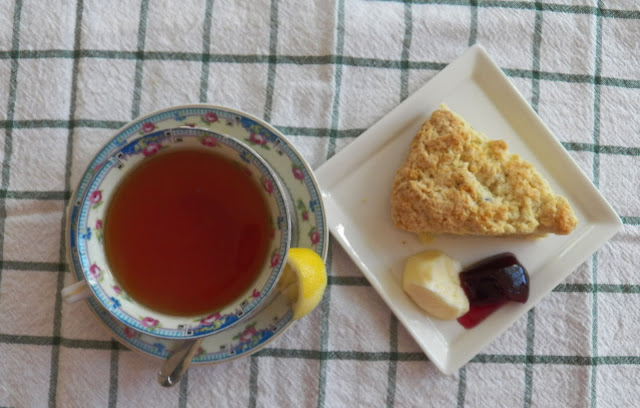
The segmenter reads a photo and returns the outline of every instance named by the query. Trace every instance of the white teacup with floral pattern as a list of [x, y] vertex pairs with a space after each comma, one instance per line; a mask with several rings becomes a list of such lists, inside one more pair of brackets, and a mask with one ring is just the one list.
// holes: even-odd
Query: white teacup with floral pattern
[[[96, 159], [100, 164], [88, 170], [82, 180], [88, 184], [83, 197], [73, 197], [70, 210], [67, 235], [69, 240], [69, 263], [72, 268], [80, 268], [84, 279], [64, 289], [63, 298], [68, 302], [73, 302], [93, 295], [107, 311], [123, 323], [143, 333], [169, 339], [193, 339], [214, 334], [235, 325], [258, 310], [268, 302], [269, 295], [274, 289], [285, 264], [292, 233], [291, 220], [286, 193], [278, 177], [266, 162], [248, 146], [238, 140], [207, 129], [183, 127], [153, 132], [142, 131], [118, 141], [116, 149], [101, 151]], [[102, 240], [105, 215], [110, 199], [122, 179], [140, 163], [166, 151], [185, 148], [196, 149], [210, 149], [244, 166], [247, 172], [262, 188], [271, 216], [274, 233], [269, 244], [268, 254], [256, 280], [241, 296], [220, 309], [198, 316], [184, 317], [165, 314], [150, 309], [132, 299], [121, 287], [109, 267]]]

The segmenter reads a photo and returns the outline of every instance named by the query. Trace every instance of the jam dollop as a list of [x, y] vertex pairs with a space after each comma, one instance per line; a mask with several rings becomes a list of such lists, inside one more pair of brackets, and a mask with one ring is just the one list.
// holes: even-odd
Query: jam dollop
[[529, 276], [526, 270], [512, 253], [506, 252], [486, 258], [466, 268], [460, 274], [461, 285], [469, 300], [470, 308], [466, 314], [458, 318], [458, 322], [466, 328], [474, 327], [501, 306], [509, 301], [524, 303], [528, 300], [529, 292]]

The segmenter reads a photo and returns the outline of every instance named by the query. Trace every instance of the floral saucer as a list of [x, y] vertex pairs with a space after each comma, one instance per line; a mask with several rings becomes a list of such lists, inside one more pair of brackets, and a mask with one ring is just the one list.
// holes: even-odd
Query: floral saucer
[[[132, 135], [185, 126], [207, 128], [248, 143], [266, 161], [280, 177], [294, 205], [292, 240], [291, 247], [303, 247], [313, 249], [325, 260], [328, 246], [328, 232], [324, 209], [319, 188], [311, 170], [296, 149], [270, 125], [255, 117], [233, 109], [209, 105], [183, 105], [155, 112], [137, 119], [118, 131], [114, 140], [123, 140]], [[193, 359], [192, 364], [215, 363], [254, 353], [283, 333], [292, 322], [293, 315], [289, 301], [284, 295], [277, 295], [273, 301], [245, 323], [206, 337]], [[95, 315], [112, 333], [114, 338], [130, 348], [163, 359], [168, 357], [178, 341], [151, 336], [132, 329], [117, 320], [94, 299], [89, 297], [88, 304]], [[86, 193], [88, 185], [80, 184], [76, 196]], [[83, 278], [76, 273], [77, 280]]]

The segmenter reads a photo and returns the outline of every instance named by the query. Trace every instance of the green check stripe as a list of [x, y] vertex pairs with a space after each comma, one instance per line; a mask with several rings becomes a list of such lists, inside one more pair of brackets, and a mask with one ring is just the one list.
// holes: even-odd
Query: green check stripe
[[329, 351], [293, 349], [270, 348], [266, 348], [253, 355], [259, 357], [266, 357], [289, 358], [318, 360], [322, 361], [337, 360], [366, 361], [388, 361], [397, 356], [397, 361], [426, 361], [428, 360], [425, 354], [421, 352], [398, 352], [394, 353], [388, 352], [343, 351]]
[[202, 65], [199, 100], [202, 104], [207, 101], [207, 97], [209, 77], [209, 64], [211, 57], [209, 52], [212, 27], [212, 20], [213, 0], [207, 0], [205, 6], [203, 28], [202, 49], [203, 53], [202, 58]]
[[345, 34], [345, 0], [339, 0], [337, 5], [336, 28], [335, 39], [336, 37], [336, 45], [335, 54], [330, 61], [335, 67], [332, 107], [331, 112], [331, 127], [329, 133], [329, 138], [327, 150], [327, 159], [331, 158], [335, 153], [336, 145], [336, 141], [340, 119], [339, 114], [340, 101], [343, 66], [345, 58], [343, 55]]
[[119, 354], [118, 352], [121, 348], [120, 343], [114, 340], [111, 341], [110, 366], [109, 391], [108, 394], [108, 407], [116, 407], [117, 405], [118, 375], [119, 365]]
[[[600, 120], [601, 84], [596, 82], [594, 85], [594, 100], [593, 107], [594, 111], [593, 130], [593, 145], [597, 147], [600, 143], [600, 135], [601, 125]], [[598, 358], [598, 299], [597, 290], [592, 293], [592, 309], [591, 313], [592, 317], [591, 334], [591, 354], [592, 358]], [[603, 19], [599, 16], [595, 16], [596, 27], [594, 72], [596, 77], [600, 76], [602, 69], [602, 31]], [[597, 408], [597, 364], [591, 365], [590, 376], [590, 404], [591, 408]], [[600, 177], [600, 153], [594, 152], [592, 168], [593, 182], [596, 187], [599, 187]], [[598, 279], [598, 251], [592, 255], [592, 264], [591, 277], [593, 285], [597, 285]], [[598, 0], [597, 5], [599, 7], [603, 4]]]
[[257, 400], [258, 378], [258, 371], [259, 369], [257, 356], [255, 354], [250, 356], [250, 370], [249, 387], [250, 391], [249, 393], [250, 397], [248, 406], [251, 408], [255, 408], [257, 405]]
[[[538, 73], [540, 72], [540, 61], [542, 34], [543, 18], [543, 13], [540, 9], [540, 3], [535, 1], [536, 10], [534, 20], [534, 30], [532, 48], [532, 72], [536, 73], [531, 77], [532, 85], [531, 105], [534, 111], [538, 112], [540, 93], [540, 81]], [[535, 329], [536, 329], [535, 318], [535, 308], [527, 312], [526, 343], [526, 354], [527, 358], [524, 369], [524, 389], [523, 408], [530, 408], [532, 400], [533, 378], [533, 366], [530, 358], [534, 353]]]
[[[78, 57], [83, 58], [133, 60], [160, 60], [201, 62], [206, 61], [210, 63], [274, 64], [279, 65], [289, 64], [294, 65], [334, 65], [388, 69], [429, 70], [434, 70], [438, 71], [446, 67], [447, 63], [430, 61], [409, 61], [329, 55], [324, 56], [248, 55], [233, 54], [221, 55], [211, 55], [206, 53], [150, 52], [86, 50], [71, 51], [59, 50], [21, 50], [16, 52], [0, 51], [0, 59], [19, 59], [72, 58]], [[503, 68], [504, 73], [510, 77], [527, 78], [538, 77], [542, 80], [572, 83], [597, 84], [608, 86], [635, 89], [640, 88], [640, 79], [605, 77], [598, 75], [576, 74], [509, 68]], [[136, 78], [141, 81], [141, 76]]]
[[470, 30], [468, 45], [471, 46], [475, 44], [477, 40], [478, 22], [478, 0], [469, 0], [470, 16]]
[[[580, 283], [564, 283], [554, 287], [553, 292], [560, 293], [607, 293], [630, 294], [640, 294], [640, 285], [624, 284], [602, 284]], [[28, 271], [51, 272], [58, 272], [62, 269], [66, 272], [70, 271], [67, 263], [20, 261], [0, 260], [0, 269], [5, 270]], [[372, 286], [364, 276], [333, 276], [329, 275], [328, 280], [328, 286], [345, 286], [368, 287]], [[635, 221], [640, 225], [640, 219]]]
[[[64, 211], [61, 218], [60, 231], [59, 266], [57, 273], [56, 294], [54, 306], [53, 331], [54, 338], [60, 337], [62, 322], [62, 297], [61, 292], [64, 286], [65, 272], [67, 268], [63, 265], [66, 258], [65, 228], [67, 215]], [[59, 372], [59, 366], [60, 346], [54, 345], [51, 351], [51, 360], [49, 394], [49, 406], [53, 407], [57, 406], [57, 388]], [[65, 191], [70, 191], [70, 185], [73, 151], [73, 145], [75, 129], [70, 127], [66, 143], [65, 164], [65, 174], [64, 179]], [[76, 110], [78, 76], [80, 59], [76, 57], [73, 61], [70, 103], [69, 120], [74, 119]], [[79, 50], [81, 43], [81, 34], [83, 7], [84, 7], [83, 0], [78, 0], [76, 4], [75, 26], [74, 33], [74, 48]], [[65, 207], [69, 199], [68, 196], [64, 201]]]
[[412, 19], [412, 8], [411, 3], [407, 1], [404, 5], [404, 22], [405, 28], [403, 42], [403, 47], [401, 57], [401, 80], [400, 101], [402, 101], [409, 96], [409, 67], [408, 61], [410, 57], [410, 51], [412, 39], [413, 22]]
[[207, 101], [207, 97], [209, 78], [209, 65], [211, 57], [210, 52], [210, 46], [212, 26], [212, 18], [213, 0], [207, 0], [205, 5], [203, 26], [202, 49], [202, 63], [200, 85], [200, 89], [199, 102], [203, 103]]
[[351, 286], [371, 286], [367, 279], [362, 276], [328, 276], [328, 285]]
[[504, 68], [503, 70], [505, 74], [511, 77], [530, 78], [537, 76], [542, 80], [571, 83], [584, 84], [595, 84], [613, 87], [630, 88], [635, 89], [640, 88], [640, 80], [634, 79], [627, 79], [608, 77], [604, 77], [599, 74], [597, 75], [573, 74], [554, 72], [537, 71], [529, 70]]
[[178, 408], [186, 408], [188, 405], [188, 393], [189, 375], [189, 371], [186, 371], [180, 381], [179, 390], [179, 395]]
[[[113, 349], [114, 345], [113, 340], [99, 340], [73, 339], [60, 336], [47, 336], [25, 335], [17, 335], [0, 333], [0, 343], [5, 344], [48, 346], [56, 345], [57, 346], [61, 345], [65, 347], [76, 349], [84, 349], [109, 350]], [[116, 341], [115, 345], [120, 350], [130, 350]]]
[[[55, 128], [69, 129], [76, 128], [118, 129], [124, 126], [128, 122], [78, 119], [72, 120], [0, 120], [0, 127], [7, 129]], [[586, 152], [610, 155], [640, 156], [640, 146], [623, 146], [605, 145], [589, 143], [571, 142], [562, 142], [563, 147], [567, 150], [571, 151]], [[283, 126], [273, 125], [285, 135], [291, 135], [309, 137], [324, 137], [332, 130], [329, 128], [314, 128]], [[341, 138], [355, 138], [367, 130], [360, 128], [350, 129], [334, 130], [334, 137], [338, 139]]]
[[[329, 244], [326, 261], [328, 280], [328, 285], [323, 296], [320, 306], [322, 319], [321, 320], [320, 343], [320, 349], [323, 354], [328, 350], [329, 327], [331, 290], [331, 286], [330, 282], [332, 278], [333, 252], [333, 246]], [[325, 407], [326, 393], [327, 367], [326, 360], [321, 360], [320, 365], [318, 379], [318, 391], [317, 408]]]
[[456, 408], [463, 408], [465, 404], [467, 379], [466, 376], [466, 365], [465, 365], [459, 369], [459, 379], [457, 397], [457, 403]]
[[396, 316], [392, 313], [390, 313], [390, 328], [389, 332], [390, 352], [388, 375], [388, 380], [386, 402], [386, 407], [393, 407], [395, 404], [397, 370], [398, 354], [398, 330], [399, 322]]
[[[5, 190], [9, 187], [11, 164], [11, 157], [13, 149], [13, 135], [12, 129], [6, 129], [4, 144], [4, 158], [1, 171], [0, 182], [0, 189]], [[8, 120], [12, 120], [15, 113], [16, 98], [17, 90], [17, 77], [19, 64], [16, 59], [12, 59], [11, 63], [9, 85], [9, 90], [7, 111], [6, 115]], [[15, 51], [19, 50], [20, 19], [22, 11], [22, 2], [18, 0], [15, 4], [13, 20], [12, 45], [12, 50]], [[0, 197], [0, 260], [2, 260], [4, 251], [5, 221], [7, 216], [6, 207], [6, 197]], [[2, 269], [0, 269], [0, 285], [2, 282]]]
[[272, 113], [276, 76], [276, 68], [278, 64], [277, 51], [278, 27], [278, 0], [272, 0], [270, 11], [270, 26], [269, 49], [269, 55], [267, 61], [268, 65], [267, 74], [266, 92], [264, 112], [264, 117], [265, 121], [270, 122]]
[[518, 364], [525, 364], [527, 359], [531, 359], [531, 364], [542, 365], [561, 365], [584, 366], [615, 365], [640, 365], [640, 356], [600, 356], [596, 357], [580, 356], [558, 355], [535, 355], [531, 356], [523, 355], [495, 355], [479, 354], [472, 359], [470, 363]]
[[[534, 31], [532, 49], [532, 89], [531, 106], [537, 113], [539, 104], [540, 90], [540, 59], [542, 35], [543, 13], [538, 9], [535, 14]], [[538, 6], [540, 2], [535, 2], [536, 6]]]
[[8, 120], [0, 120], [0, 127], [7, 129], [21, 129], [44, 128], [60, 128], [64, 129], [79, 128], [115, 129], [123, 127], [128, 122], [118, 121], [96, 120], [77, 119], [63, 120]]
[[0, 260], [0, 269], [5, 270], [35, 271], [46, 272], [59, 272], [60, 270], [69, 271], [67, 263], [45, 262], [19, 261], [4, 260]]
[[[142, 85], [143, 73], [143, 61], [146, 59], [144, 50], [146, 37], [146, 30], [148, 14], [149, 0], [144, 0], [141, 2], [137, 40], [137, 51], [132, 55], [135, 55], [136, 62], [134, 78], [134, 87], [131, 118], [135, 118], [138, 117], [140, 113], [140, 106]], [[79, 47], [75, 49], [79, 50]]]
[[563, 142], [563, 146], [566, 150], [573, 151], [592, 152], [590, 153], [612, 155], [640, 156], [640, 147], [632, 147], [616, 146], [587, 143]]
[[[507, 1], [483, 0], [478, 2], [477, 6], [483, 8], [494, 8], [509, 9], [532, 10], [537, 9], [550, 12], [574, 14], [592, 14], [603, 17], [626, 19], [640, 19], [640, 11], [634, 10], [622, 10], [580, 5], [570, 5], [550, 3], [543, 3], [537, 4], [533, 2], [519, 1]], [[449, 5], [454, 6], [465, 6], [469, 5], [470, 0], [408, 0], [415, 4]], [[368, 1], [397, 3], [404, 0], [370, 0]]]
[[622, 220], [623, 224], [630, 225], [640, 225], [640, 217], [623, 216], [622, 218], [621, 216], [621, 222]]
[[640, 285], [622, 284], [597, 284], [561, 284], [554, 288], [553, 292], [560, 293], [606, 293], [629, 294], [640, 294]]
[[[580, 366], [605, 365], [640, 365], [640, 356], [601, 356], [597, 357], [562, 355], [510, 355], [478, 354], [471, 360], [469, 364], [478, 363], [505, 364], [526, 364], [528, 359], [533, 365], [557, 365]], [[397, 357], [398, 362], [414, 362], [429, 361], [423, 352], [399, 352], [395, 353], [387, 352], [343, 351], [327, 351], [292, 349], [267, 348], [255, 354], [256, 357], [268, 357], [322, 360], [378, 361], [388, 361]]]
[[[396, 360], [400, 362], [423, 362], [429, 360], [423, 352], [393, 352], [351, 351], [328, 351], [301, 349], [288, 349], [269, 347], [253, 355], [260, 358], [267, 357], [319, 360], [382, 361]], [[525, 364], [528, 358], [532, 364], [541, 365], [564, 365], [579, 366], [602, 365], [640, 365], [640, 356], [630, 356], [624, 355], [595, 357], [570, 355], [524, 355], [478, 354], [469, 363], [518, 364]], [[130, 352], [131, 350], [117, 342], [110, 340], [98, 340], [74, 339], [57, 336], [16, 335], [0, 333], [0, 344], [7, 344], [41, 346], [62, 346], [74, 349], [107, 350], [114, 350]]]
[[68, 200], [71, 194], [70, 191], [22, 191], [0, 190], [0, 198], [16, 199], [23, 200]]
[[526, 341], [525, 369], [524, 378], [524, 407], [530, 407], [532, 400], [533, 378], [533, 361], [534, 355], [535, 333], [535, 318], [536, 316], [534, 307], [527, 314]]

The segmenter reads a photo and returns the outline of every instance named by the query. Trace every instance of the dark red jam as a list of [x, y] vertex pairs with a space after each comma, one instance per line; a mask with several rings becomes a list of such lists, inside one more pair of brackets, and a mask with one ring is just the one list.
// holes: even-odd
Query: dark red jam
[[474, 327], [506, 302], [511, 301], [525, 303], [529, 295], [529, 277], [527, 272], [512, 253], [501, 253], [482, 260], [468, 267], [460, 273], [461, 285], [470, 302], [470, 310], [458, 319], [459, 323], [468, 329]]

